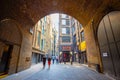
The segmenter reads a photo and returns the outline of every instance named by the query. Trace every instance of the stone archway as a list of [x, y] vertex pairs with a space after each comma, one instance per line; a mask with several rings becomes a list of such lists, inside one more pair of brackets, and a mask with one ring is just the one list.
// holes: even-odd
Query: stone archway
[[[100, 61], [98, 53], [99, 53], [97, 49], [98, 47], [98, 45], [96, 45], [96, 41], [97, 35], [96, 37], [97, 30], [97, 26], [99, 22], [103, 16], [104, 15], [109, 12], [115, 10], [120, 10], [120, 4], [119, 0], [99, 0], [99, 3], [98, 0], [61, 0], [51, 0], [49, 3], [48, 0], [17, 0], [13, 1], [9, 0], [1, 0], [0, 3], [0, 20], [2, 20], [6, 18], [15, 20], [17, 22], [21, 24], [22, 29], [26, 29], [23, 31], [24, 35], [21, 45], [22, 45], [22, 50], [21, 52], [22, 56], [30, 53], [31, 49], [31, 36], [29, 33], [29, 29], [35, 25], [39, 19], [40, 19], [45, 16], [49, 14], [58, 12], [59, 13], [64, 13], [72, 16], [78, 20], [83, 26], [85, 30], [86, 42], [88, 44], [87, 47], [87, 51], [88, 55], [89, 63], [100, 64], [101, 61]], [[27, 68], [24, 64], [22, 65], [20, 65], [22, 68], [19, 69], [22, 70], [28, 68], [29, 64], [28, 62], [27, 64]], [[23, 60], [21, 57], [21, 63], [23, 62], [27, 63], [25, 62], [26, 55]], [[92, 25], [90, 24], [94, 22], [94, 25]], [[31, 56], [29, 55], [30, 56], [26, 58], [28, 58]], [[21, 66], [25, 66], [26, 67], [23, 67]], [[29, 50], [29, 52], [26, 51]], [[23, 49], [26, 48], [28, 49]]]
[[[0, 24], [0, 45], [1, 43], [0, 48], [0, 52], [1, 50], [0, 55], [1, 53], [0, 59], [2, 60], [3, 58], [4, 62], [6, 61], [6, 63], [2, 64], [1, 63], [1, 67], [3, 64], [3, 67], [7, 67], [6, 66], [9, 68], [4, 71], [0, 71], [3, 72], [4, 74], [4, 72], [9, 74], [14, 73], [16, 72], [18, 64], [19, 54], [22, 41], [22, 34], [19, 28], [19, 27], [14, 20], [9, 19], [5, 19], [1, 21]], [[8, 60], [5, 59], [5, 60], [4, 60], [3, 56], [4, 57], [8, 58]], [[9, 48], [7, 52], [6, 54], [6, 48]]]
[[[28, 0], [24, 1], [25, 0], [17, 0], [13, 2], [14, 1], [6, 0], [1, 0], [0, 3], [0, 11], [1, 9], [0, 15], [3, 15], [0, 18], [1, 19], [7, 18], [11, 18], [18, 21], [22, 26], [28, 29], [28, 28], [32, 27], [36, 24], [39, 19], [49, 14], [58, 12], [59, 13], [64, 13], [70, 15], [74, 17], [84, 26], [88, 24], [90, 20], [94, 18], [95, 15], [100, 15], [100, 14], [105, 12], [103, 11], [110, 10], [107, 8], [111, 7], [113, 9], [119, 9], [120, 5], [119, 0], [113, 1], [115, 0], [107, 0], [105, 1], [101, 0], [97, 1], [89, 0], [75, 0], [77, 1], [69, 0], [50, 0], [52, 1], [44, 0], [31, 0], [33, 1]], [[99, 18], [99, 17], [100, 16], [96, 17]]]
[[0, 24], [0, 40], [3, 41], [10, 43], [8, 44], [13, 44], [20, 45], [22, 40], [22, 35], [18, 25], [15, 23], [16, 22], [10, 19], [5, 19], [1, 21]]

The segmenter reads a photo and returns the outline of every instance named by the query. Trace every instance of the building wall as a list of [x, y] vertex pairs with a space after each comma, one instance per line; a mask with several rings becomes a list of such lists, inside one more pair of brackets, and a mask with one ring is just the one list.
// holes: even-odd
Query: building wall
[[[60, 21], [59, 26], [59, 41], [60, 39], [59, 45], [70, 45], [70, 47], [72, 43], [72, 39], [71, 26], [71, 22], [70, 24], [71, 20], [70, 22], [70, 16], [67, 17], [69, 18], [62, 18], [62, 15], [64, 14], [60, 14], [59, 17], [59, 23]], [[65, 34], [62, 34], [62, 28], [68, 28], [66, 27], [70, 28], [70, 34], [69, 35]], [[70, 36], [70, 42], [62, 42], [62, 37], [65, 36]], [[62, 20], [69, 20], [69, 25], [62, 25]]]
[[[45, 55], [49, 55], [50, 54], [51, 56], [52, 52], [52, 48], [53, 50], [52, 46], [52, 42], [54, 38], [53, 35], [54, 33], [52, 31], [53, 28], [51, 27], [53, 26], [51, 23], [51, 18], [49, 14], [48, 16], [46, 16], [39, 21], [38, 22], [35, 26], [34, 29], [33, 33], [34, 31], [33, 38], [33, 48], [37, 49], [37, 53], [40, 54]], [[40, 32], [40, 38], [39, 36], [38, 32], [39, 34]], [[33, 57], [35, 57], [34, 55]]]
[[[71, 37], [72, 35], [71, 30], [72, 32], [71, 27], [71, 17], [69, 16], [66, 18], [62, 18], [62, 14], [60, 14], [59, 19], [60, 23], [59, 24], [59, 33], [60, 39], [59, 37], [60, 41], [60, 44], [63, 44], [71, 45], [72, 43], [72, 38], [69, 39], [71, 40], [71, 41], [66, 43], [66, 42], [63, 43], [62, 40], [62, 38], [60, 37], [65, 36], [70, 36]], [[70, 34], [69, 35], [65, 34], [62, 34], [62, 28], [68, 28], [66, 27], [70, 28]], [[62, 25], [62, 20], [69, 20], [69, 25]]]
[[45, 51], [48, 55], [50, 53], [51, 41], [50, 43], [51, 37], [51, 33], [50, 35], [51, 29], [52, 25], [51, 27], [51, 21], [50, 16], [46, 16], [46, 21], [45, 32], [45, 36], [44, 34], [45, 38]]
[[86, 56], [86, 47], [84, 47], [84, 50], [80, 48], [82, 47], [81, 44], [81, 43], [85, 42], [84, 35], [82, 37], [81, 33], [82, 34], [83, 31], [84, 33], [84, 30], [81, 24], [80, 25], [80, 21], [79, 23], [76, 19], [72, 18], [72, 23], [71, 21], [72, 25], [72, 29], [73, 33], [72, 31], [73, 43], [73, 49], [72, 49], [75, 56], [73, 57], [75, 57], [74, 60], [75, 61], [80, 62], [78, 63], [83, 63], [87, 61], [85, 60], [84, 56]]
[[[70, 16], [64, 14], [60, 14], [59, 17], [59, 48], [60, 56], [61, 58], [59, 59], [63, 59], [59, 61], [65, 61], [63, 62], [70, 61], [70, 56], [73, 56], [71, 55], [72, 47], [72, 31], [71, 26], [72, 28], [71, 24], [71, 20], [72, 20]], [[68, 36], [70, 37], [70, 43], [69, 40], [64, 42], [62, 40], [62, 38], [65, 37]], [[68, 39], [63, 39], [63, 40], [67, 40]], [[68, 30], [66, 29], [69, 28]]]

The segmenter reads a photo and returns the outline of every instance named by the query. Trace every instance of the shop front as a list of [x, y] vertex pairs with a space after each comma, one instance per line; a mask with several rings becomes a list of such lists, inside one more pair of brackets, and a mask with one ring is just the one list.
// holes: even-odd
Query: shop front
[[71, 45], [62, 45], [61, 48], [60, 52], [61, 52], [62, 61], [65, 62], [69, 62], [70, 60], [70, 58], [71, 54], [70, 56], [71, 49]]
[[42, 59], [44, 55], [44, 52], [41, 51], [36, 49], [33, 49], [32, 52], [32, 60], [31, 64], [34, 65], [39, 63], [42, 62]]
[[80, 54], [79, 52], [80, 63], [85, 64], [87, 63], [87, 58], [86, 54], [87, 56], [86, 51], [86, 42], [84, 41], [80, 43], [79, 48]]

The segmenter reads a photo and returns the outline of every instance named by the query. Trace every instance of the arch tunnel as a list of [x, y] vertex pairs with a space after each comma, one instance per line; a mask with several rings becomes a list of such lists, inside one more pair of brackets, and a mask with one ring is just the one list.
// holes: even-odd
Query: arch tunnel
[[[44, 0], [33, 0], [35, 1], [29, 0], [17, 0], [13, 1], [9, 0], [1, 0], [0, 3], [0, 43], [6, 45], [11, 45], [13, 46], [13, 50], [11, 56], [14, 56], [13, 60], [12, 60], [8, 63], [13, 64], [17, 64], [13, 66], [12, 65], [8, 72], [10, 74], [21, 71], [30, 67], [30, 60], [26, 61], [25, 59], [27, 58], [31, 58], [32, 44], [32, 36], [29, 31], [31, 29], [30, 28], [34, 27], [38, 20], [39, 20], [43, 17], [49, 14], [56, 13], [64, 13], [74, 17], [75, 18], [83, 25], [85, 31], [85, 35], [87, 46], [87, 53], [88, 63], [89, 67], [93, 67], [94, 69], [95, 64], [99, 64], [100, 66], [101, 72], [104, 72], [104, 62], [101, 56], [101, 49], [100, 51], [101, 46], [99, 44], [99, 38], [96, 37], [98, 36], [97, 34], [99, 31], [99, 25], [104, 16], [113, 11], [119, 11], [120, 9], [120, 4], [119, 0], [99, 0], [99, 2], [96, 0], [75, 0], [77, 1], [69, 0], [65, 0], [67, 1], [61, 0], [50, 0], [52, 1]], [[117, 73], [115, 73], [116, 75], [114, 76], [117, 76]], [[3, 47], [2, 44], [0, 47]], [[117, 47], [118, 49], [119, 51], [119, 47]], [[17, 56], [17, 60], [15, 57]], [[16, 59], [16, 63], [14, 60]], [[12, 54], [15, 53], [16, 51], [16, 54]], [[118, 24], [116, 23], [115, 23], [116, 25]], [[120, 60], [120, 58], [117, 59]], [[12, 28], [13, 30], [10, 29]], [[117, 35], [119, 34], [118, 32]], [[117, 46], [116, 42], [115, 43]], [[118, 68], [119, 70], [119, 65]], [[113, 73], [115, 72], [114, 70]], [[15, 34], [16, 32], [16, 36]], [[14, 67], [14, 71], [13, 69]]]

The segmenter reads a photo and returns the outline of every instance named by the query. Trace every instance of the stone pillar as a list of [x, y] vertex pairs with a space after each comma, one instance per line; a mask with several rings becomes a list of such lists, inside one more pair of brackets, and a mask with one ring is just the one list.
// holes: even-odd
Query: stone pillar
[[14, 45], [13, 48], [11, 55], [11, 57], [9, 67], [9, 73], [7, 74], [11, 74], [16, 73], [18, 61], [19, 54], [20, 46]]
[[31, 62], [32, 58], [31, 60], [32, 54], [32, 35], [27, 31], [23, 31], [25, 30], [22, 31], [23, 35], [21, 46], [20, 54], [19, 58], [19, 62], [17, 72], [24, 70], [30, 67], [31, 66]]
[[102, 66], [101, 61], [100, 54], [98, 46], [98, 42], [95, 40], [97, 40], [97, 36], [96, 38], [95, 35], [93, 27], [91, 22], [90, 21], [88, 25], [84, 27], [85, 35], [86, 47], [87, 51], [86, 49], [87, 54], [88, 64], [88, 66], [94, 68], [92, 69], [97, 69], [95, 68], [99, 65], [101, 70], [100, 73], [102, 70]]

